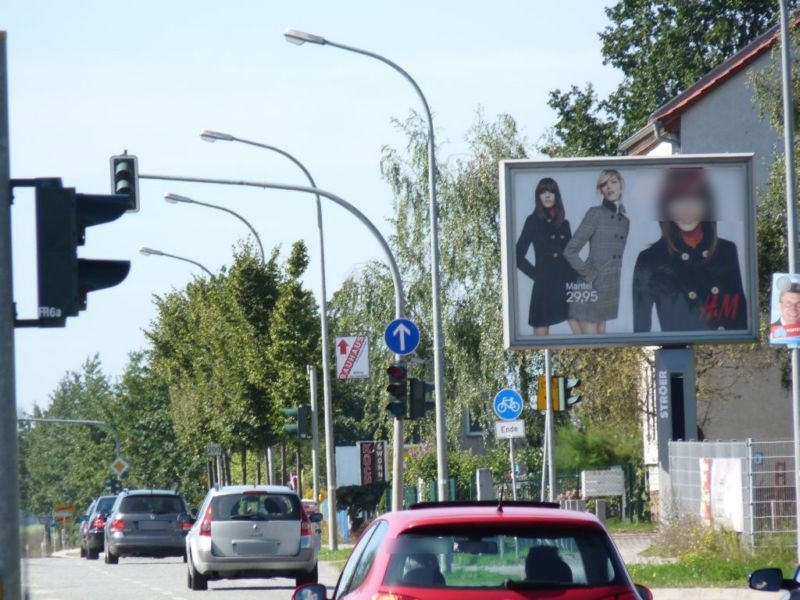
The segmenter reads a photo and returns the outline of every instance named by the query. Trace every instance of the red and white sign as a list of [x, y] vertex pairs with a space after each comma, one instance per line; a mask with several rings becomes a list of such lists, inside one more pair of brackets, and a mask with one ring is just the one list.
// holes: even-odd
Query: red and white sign
[[336, 337], [336, 364], [337, 378], [342, 380], [360, 378], [367, 378], [369, 375], [369, 344], [367, 336]]

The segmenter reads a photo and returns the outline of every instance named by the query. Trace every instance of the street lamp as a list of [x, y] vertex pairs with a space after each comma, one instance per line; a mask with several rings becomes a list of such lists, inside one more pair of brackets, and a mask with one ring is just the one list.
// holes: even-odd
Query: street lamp
[[389, 66], [403, 76], [412, 86], [422, 102], [428, 125], [428, 158], [429, 204], [431, 260], [433, 327], [433, 350], [434, 356], [437, 468], [438, 488], [438, 497], [442, 502], [448, 498], [448, 469], [446, 451], [445, 389], [444, 380], [444, 342], [442, 328], [442, 314], [440, 298], [440, 256], [438, 236], [438, 204], [436, 198], [436, 176], [433, 120], [427, 100], [415, 80], [401, 67], [387, 58], [373, 52], [331, 41], [321, 36], [289, 28], [284, 31], [284, 37], [288, 42], [298, 45], [309, 43], [319, 45], [326, 45], [373, 58]]
[[[324, 414], [325, 423], [328, 496], [332, 509], [331, 515], [335, 515], [336, 470], [335, 469], [332, 396], [329, 359], [330, 353], [328, 322], [326, 274], [325, 261], [324, 232], [322, 214], [322, 202], [319, 194], [315, 194], [320, 254], [321, 287], [320, 294], [322, 361]], [[205, 129], [199, 134], [202, 140], [212, 143], [218, 141], [233, 141], [269, 150], [285, 157], [291, 161], [303, 172], [311, 187], [316, 188], [316, 183], [307, 168], [296, 158], [291, 154], [277, 147], [237, 137], [228, 133]], [[335, 550], [336, 541], [335, 519], [331, 519], [329, 523], [329, 545]]]
[[247, 226], [255, 238], [258, 245], [262, 263], [266, 262], [264, 249], [260, 237], [255, 229], [245, 218], [235, 211], [219, 205], [203, 202], [181, 195], [170, 193], [164, 194], [164, 200], [173, 204], [181, 203], [198, 205], [222, 211], [234, 216]]
[[139, 252], [143, 255], [161, 256], [171, 258], [192, 264], [198, 267], [207, 273], [212, 278], [213, 274], [210, 270], [200, 263], [191, 259], [184, 257], [168, 253], [155, 249], [142, 246], [144, 247], [140, 247]]

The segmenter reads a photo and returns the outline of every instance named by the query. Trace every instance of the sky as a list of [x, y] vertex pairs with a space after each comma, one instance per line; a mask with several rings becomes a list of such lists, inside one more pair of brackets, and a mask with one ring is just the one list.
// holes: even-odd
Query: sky
[[[403, 2], [203, 0], [115, 2], [88, 0], [8, 0], [0, 17], [0, 29], [8, 32], [12, 178], [61, 177], [65, 185], [86, 193], [110, 193], [109, 157], [125, 150], [138, 156], [140, 173], [262, 180], [304, 185], [299, 169], [277, 153], [230, 142], [203, 143], [198, 134], [205, 127], [282, 148], [302, 161], [320, 186], [355, 204], [388, 237], [392, 194], [379, 169], [382, 146], [405, 147], [394, 122], [421, 108], [412, 87], [396, 73], [376, 60], [324, 46], [288, 44], [281, 35], [288, 26], [382, 54], [405, 68], [417, 80], [434, 113], [440, 163], [465, 155], [464, 138], [480, 109], [489, 120], [502, 113], [513, 115], [532, 149], [556, 118], [546, 104], [549, 90], [592, 81], [601, 97], [616, 87], [621, 75], [602, 63], [598, 35], [607, 23], [601, 0], [496, 0], [490, 3], [467, 0], [407, 0]], [[304, 283], [318, 295], [320, 275], [314, 197], [297, 193], [142, 180], [140, 185], [141, 211], [88, 230], [80, 257], [131, 260], [131, 272], [121, 285], [89, 294], [88, 309], [61, 329], [17, 329], [16, 338], [17, 407], [21, 414], [49, 404], [50, 395], [67, 372], [78, 370], [86, 359], [98, 353], [105, 371], [114, 378], [122, 374], [130, 352], [146, 348], [145, 331], [156, 316], [152, 298], [180, 288], [203, 271], [173, 259], [140, 255], [138, 248], [148, 246], [193, 259], [215, 272], [231, 261], [233, 247], [249, 233], [240, 221], [221, 212], [196, 206], [167, 204], [162, 197], [169, 191], [236, 210], [253, 224], [267, 249], [280, 245], [283, 256], [295, 240], [307, 240], [311, 262]], [[361, 265], [382, 255], [365, 228], [340, 207], [324, 205], [328, 297]], [[20, 319], [36, 316], [34, 194], [20, 189], [12, 208], [15, 300]]]

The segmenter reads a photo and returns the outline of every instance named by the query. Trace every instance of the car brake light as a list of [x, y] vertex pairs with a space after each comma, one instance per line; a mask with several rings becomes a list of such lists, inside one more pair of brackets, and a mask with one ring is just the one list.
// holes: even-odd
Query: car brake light
[[301, 510], [301, 526], [300, 533], [301, 537], [308, 536], [312, 536], [313, 532], [312, 524], [305, 510]]
[[189, 520], [185, 520], [181, 522], [181, 526], [183, 531], [187, 531], [192, 528], [192, 524]]
[[102, 516], [97, 516], [92, 525], [92, 528], [97, 529], [101, 529], [105, 528], [106, 518]]
[[115, 530], [120, 531], [124, 529], [126, 525], [123, 519], [115, 519], [111, 524], [111, 529]]
[[204, 515], [200, 526], [199, 535], [202, 536], [211, 536], [212, 509], [213, 505], [210, 503], [207, 508]]

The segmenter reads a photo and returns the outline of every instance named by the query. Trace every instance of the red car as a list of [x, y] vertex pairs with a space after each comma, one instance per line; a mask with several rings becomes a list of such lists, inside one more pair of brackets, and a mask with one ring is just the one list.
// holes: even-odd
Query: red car
[[[633, 584], [618, 553], [605, 529], [592, 514], [560, 510], [556, 504], [521, 502], [450, 502], [418, 504], [407, 510], [384, 514], [371, 523], [354, 548], [339, 578], [332, 599], [337, 600], [488, 600], [492, 599], [617, 600], [652, 600], [652, 595], [646, 588]], [[313, 584], [296, 588], [293, 600], [326, 600], [325, 585]]]

